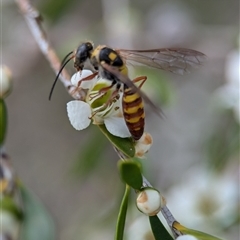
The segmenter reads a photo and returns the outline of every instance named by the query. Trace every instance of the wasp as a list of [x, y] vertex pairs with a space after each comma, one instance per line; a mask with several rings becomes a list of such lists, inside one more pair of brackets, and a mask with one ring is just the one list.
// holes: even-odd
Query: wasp
[[[74, 58], [74, 66], [77, 71], [82, 71], [88, 60], [95, 71], [92, 76], [93, 79], [97, 73], [100, 77], [111, 81], [111, 85], [100, 90], [98, 94], [103, 93], [115, 86], [116, 90], [112, 94], [111, 99], [114, 99], [122, 86], [123, 86], [123, 98], [122, 102], [123, 110], [123, 115], [127, 126], [134, 140], [139, 140], [144, 132], [145, 117], [143, 104], [143, 100], [151, 106], [158, 115], [162, 116], [162, 112], [140, 89], [148, 77], [142, 76], [131, 81], [128, 75], [127, 63], [144, 65], [150, 67], [168, 71], [175, 73], [182, 74], [189, 71], [192, 67], [196, 67], [202, 64], [206, 57], [203, 53], [194, 50], [182, 48], [165, 48], [145, 50], [137, 50], [113, 49], [104, 45], [100, 45], [95, 48], [91, 42], [85, 42], [80, 44], [76, 51], [70, 52], [63, 60], [62, 65], [52, 87], [49, 97], [50, 100], [55, 85], [63, 69], [70, 60]], [[80, 87], [81, 81], [86, 81], [91, 79], [91, 77], [86, 78], [78, 82]], [[139, 88], [134, 83], [141, 81]]]

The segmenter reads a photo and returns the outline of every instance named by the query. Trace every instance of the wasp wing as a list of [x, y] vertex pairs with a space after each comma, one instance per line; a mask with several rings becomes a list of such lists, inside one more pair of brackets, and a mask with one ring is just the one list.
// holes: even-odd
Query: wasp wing
[[157, 114], [161, 117], [163, 117], [164, 116], [163, 111], [152, 102], [145, 93], [140, 90], [130, 79], [130, 78], [124, 75], [115, 68], [112, 66], [105, 63], [101, 63], [101, 67], [109, 72], [115, 76], [121, 83], [126, 85], [134, 91], [138, 93], [144, 100], [154, 111]]
[[183, 75], [182, 74], [190, 72], [191, 69], [200, 66], [205, 60], [207, 56], [202, 53], [194, 50], [182, 48], [163, 48], [159, 49], [141, 50], [136, 50], [118, 49], [116, 50], [124, 60], [128, 63], [144, 65], [150, 67], [164, 70]]

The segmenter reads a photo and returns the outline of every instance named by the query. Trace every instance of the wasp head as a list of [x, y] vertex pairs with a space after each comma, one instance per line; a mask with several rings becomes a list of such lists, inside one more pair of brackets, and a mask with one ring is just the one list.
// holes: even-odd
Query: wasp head
[[74, 65], [74, 66], [78, 72], [79, 71], [82, 70], [84, 66], [84, 64], [90, 57], [93, 50], [93, 44], [90, 42], [86, 42], [84, 43], [83, 43], [77, 48], [75, 56]]

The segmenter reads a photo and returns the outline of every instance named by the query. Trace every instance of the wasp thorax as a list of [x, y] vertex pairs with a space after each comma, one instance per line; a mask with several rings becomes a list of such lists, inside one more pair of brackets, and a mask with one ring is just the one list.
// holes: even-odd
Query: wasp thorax
[[82, 43], [77, 49], [75, 54], [74, 67], [78, 70], [76, 71], [82, 70], [86, 61], [90, 58], [92, 50], [93, 50], [93, 44], [89, 42], [85, 42], [87, 43]]

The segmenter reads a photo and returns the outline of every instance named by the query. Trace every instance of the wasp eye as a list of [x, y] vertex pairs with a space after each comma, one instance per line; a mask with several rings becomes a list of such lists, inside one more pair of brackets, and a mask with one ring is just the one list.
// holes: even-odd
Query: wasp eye
[[89, 42], [86, 44], [89, 51], [93, 49], [93, 45]]

